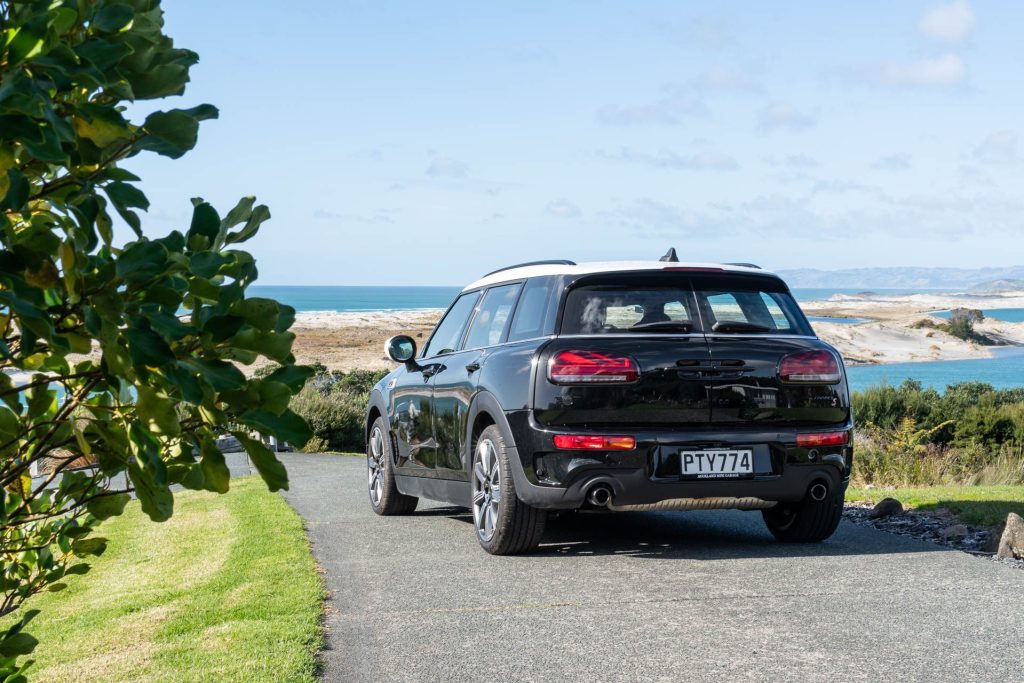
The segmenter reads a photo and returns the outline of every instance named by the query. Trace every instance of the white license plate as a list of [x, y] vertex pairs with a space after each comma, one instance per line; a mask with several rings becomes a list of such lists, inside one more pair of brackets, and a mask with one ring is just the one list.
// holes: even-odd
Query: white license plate
[[680, 452], [682, 468], [681, 472], [684, 477], [692, 477], [701, 479], [710, 478], [735, 478], [753, 474], [753, 459], [752, 450], [748, 449], [739, 450], [685, 450]]

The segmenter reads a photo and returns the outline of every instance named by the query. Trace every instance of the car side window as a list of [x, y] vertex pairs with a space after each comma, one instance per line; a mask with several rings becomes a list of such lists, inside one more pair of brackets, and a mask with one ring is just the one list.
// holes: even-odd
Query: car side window
[[544, 278], [535, 278], [527, 281], [515, 312], [507, 341], [515, 341], [543, 336], [543, 330], [550, 298], [550, 287], [548, 281]]
[[488, 289], [479, 306], [470, 328], [464, 347], [470, 349], [491, 346], [501, 343], [504, 330], [514, 307], [521, 285], [517, 283]]
[[479, 291], [461, 295], [452, 306], [437, 327], [423, 351], [420, 358], [428, 358], [454, 352], [458, 347], [461, 339], [479, 298]]

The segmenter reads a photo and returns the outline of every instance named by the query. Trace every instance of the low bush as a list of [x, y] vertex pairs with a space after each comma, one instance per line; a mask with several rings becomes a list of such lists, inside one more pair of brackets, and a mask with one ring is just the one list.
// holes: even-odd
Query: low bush
[[952, 385], [943, 393], [923, 388], [919, 382], [908, 380], [898, 386], [877, 386], [853, 395], [855, 419], [858, 428], [853, 482], [855, 486], [869, 484], [891, 486], [929, 486], [949, 484], [1024, 485], [1024, 388], [997, 390], [987, 384], [974, 382]]
[[362, 451], [365, 444], [364, 422], [369, 394], [375, 384], [386, 375], [388, 371], [373, 371], [359, 370], [346, 373], [327, 370], [321, 366], [290, 404], [291, 409], [306, 420], [314, 435], [304, 448], [305, 452], [336, 451]]

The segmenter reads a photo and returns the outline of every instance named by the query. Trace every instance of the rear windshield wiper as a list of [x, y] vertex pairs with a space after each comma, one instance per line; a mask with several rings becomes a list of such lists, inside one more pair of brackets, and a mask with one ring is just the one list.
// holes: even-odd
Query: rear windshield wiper
[[715, 323], [712, 327], [712, 331], [721, 333], [766, 332], [772, 332], [771, 328], [751, 323], [736, 321], [721, 321]]
[[628, 328], [629, 331], [676, 331], [686, 333], [693, 331], [693, 323], [682, 321], [658, 321], [660, 322], [641, 323], [635, 324]]

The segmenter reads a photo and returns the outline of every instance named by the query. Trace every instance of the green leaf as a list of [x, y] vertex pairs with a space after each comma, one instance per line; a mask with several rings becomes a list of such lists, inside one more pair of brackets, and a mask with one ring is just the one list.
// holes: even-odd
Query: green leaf
[[228, 244], [246, 241], [255, 235], [262, 223], [271, 217], [268, 206], [260, 205], [254, 209], [243, 227], [237, 232], [228, 234], [225, 241]]
[[281, 440], [298, 447], [304, 446], [313, 434], [304, 419], [289, 409], [280, 415], [264, 410], [247, 410], [238, 417], [240, 421], [261, 431], [275, 435]]
[[243, 432], [231, 432], [242, 444], [260, 475], [266, 483], [270, 491], [288, 490], [288, 479], [286, 469], [273, 452], [268, 449], [261, 441], [251, 438]]
[[136, 187], [130, 184], [124, 182], [116, 181], [105, 185], [104, 189], [113, 204], [119, 208], [139, 208], [144, 210], [148, 209], [150, 204], [144, 193]]
[[9, 66], [28, 60], [40, 54], [44, 48], [45, 26], [27, 24], [22, 26], [10, 29], [7, 35], [7, 61]]
[[166, 484], [160, 485], [155, 483], [152, 477], [142, 470], [137, 463], [133, 462], [128, 465], [128, 474], [141, 505], [142, 510], [154, 521], [160, 522], [169, 519], [173, 513], [173, 495]]
[[7, 635], [0, 641], [0, 656], [7, 657], [14, 657], [27, 655], [32, 653], [38, 644], [38, 640], [29, 634], [19, 632]]
[[128, 347], [133, 363], [137, 366], [160, 367], [175, 360], [174, 353], [163, 339], [152, 331], [128, 328], [123, 332], [129, 343]]
[[115, 494], [102, 495], [90, 501], [87, 505], [87, 511], [98, 519], [102, 520], [121, 515], [127, 503], [130, 499], [129, 495], [125, 493]]
[[194, 207], [191, 225], [187, 235], [190, 238], [196, 235], [203, 235], [213, 241], [216, 237], [220, 228], [220, 218], [215, 209], [208, 202], [200, 202]]
[[72, 550], [75, 555], [80, 557], [91, 556], [99, 556], [103, 554], [107, 547], [108, 540], [105, 538], [93, 538], [77, 539], [72, 544]]
[[308, 379], [315, 374], [315, 369], [311, 367], [307, 366], [285, 365], [275, 370], [269, 375], [264, 380], [282, 383], [289, 387], [293, 394], [297, 394], [302, 388]]
[[116, 272], [118, 276], [130, 282], [139, 282], [149, 280], [159, 276], [166, 269], [168, 253], [165, 247], [159, 243], [147, 240], [143, 240], [134, 243], [126, 248], [116, 260]]
[[145, 385], [137, 386], [138, 399], [136, 405], [136, 410], [139, 418], [149, 431], [155, 434], [167, 436], [177, 436], [181, 430], [174, 401], [161, 391]]
[[96, 30], [110, 33], [119, 31], [130, 23], [134, 16], [134, 12], [129, 5], [118, 3], [105, 5], [100, 8], [90, 23], [91, 27]]
[[249, 324], [262, 332], [269, 332], [275, 329], [279, 314], [279, 303], [271, 299], [253, 297], [238, 301], [230, 307], [230, 314], [241, 316]]
[[246, 381], [244, 374], [233, 364], [221, 360], [197, 358], [183, 359], [180, 364], [188, 368], [202, 379], [210, 384], [216, 391], [223, 391], [237, 389], [244, 385]]
[[257, 352], [273, 360], [283, 363], [287, 362], [290, 358], [292, 344], [295, 338], [295, 334], [290, 332], [279, 333], [275, 332], [261, 332], [256, 329], [244, 329], [228, 340], [230, 345], [237, 348]]
[[230, 473], [223, 454], [211, 439], [201, 439], [200, 444], [201, 452], [200, 469], [204, 478], [205, 488], [218, 493], [226, 493], [229, 489]]

